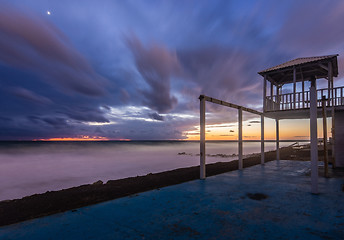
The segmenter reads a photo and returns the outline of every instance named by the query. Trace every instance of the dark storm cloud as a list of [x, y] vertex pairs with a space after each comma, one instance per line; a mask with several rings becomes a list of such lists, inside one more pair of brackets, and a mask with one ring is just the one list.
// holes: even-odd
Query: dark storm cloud
[[61, 112], [62, 113], [66, 115], [72, 119], [80, 121], [89, 122], [97, 122], [102, 123], [109, 122], [109, 120], [105, 117], [104, 116], [104, 112], [99, 109], [92, 108], [88, 107], [82, 107], [76, 108], [69, 108]]
[[52, 24], [45, 20], [35, 15], [25, 12], [20, 11], [8, 5], [1, 4], [0, 13], [0, 62], [13, 67], [24, 69], [35, 72], [38, 75], [45, 81], [62, 89], [68, 92], [77, 92], [85, 95], [94, 96], [105, 95], [104, 85], [107, 81], [95, 72], [91, 66], [87, 61], [72, 45], [64, 34]]
[[38, 126], [44, 124], [54, 127], [58, 129], [64, 127], [69, 127], [66, 118], [55, 116], [46, 117], [42, 117], [31, 115], [26, 117], [28, 118], [27, 119]]
[[43, 118], [42, 120], [47, 123], [51, 125], [56, 128], [60, 128], [66, 126], [67, 124], [66, 119], [58, 117], [59, 118]]
[[19, 87], [13, 87], [13, 88], [9, 90], [12, 94], [18, 97], [40, 104], [49, 104], [53, 102], [48, 98], [43, 96], [41, 96], [27, 89]]
[[153, 44], [149, 47], [144, 47], [138, 38], [134, 36], [132, 36], [126, 40], [134, 56], [136, 65], [138, 70], [148, 86], [148, 89], [140, 91], [144, 97], [143, 103], [159, 113], [166, 113], [173, 109], [177, 103], [177, 99], [171, 94], [170, 79], [172, 76], [178, 74], [180, 67], [176, 54], [157, 44]]
[[157, 113], [149, 113], [148, 116], [152, 119], [160, 121], [164, 121], [164, 117], [160, 115]]
[[10, 122], [11, 120], [11, 118], [5, 117], [0, 116], [0, 121], [5, 122]]

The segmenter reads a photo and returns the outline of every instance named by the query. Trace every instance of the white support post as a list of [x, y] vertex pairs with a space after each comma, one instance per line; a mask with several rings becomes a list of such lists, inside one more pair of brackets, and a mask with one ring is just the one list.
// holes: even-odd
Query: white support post
[[264, 75], [264, 79], [263, 94], [263, 112], [267, 111], [266, 110], [267, 100], [266, 102], [267, 88], [266, 90], [267, 86], [267, 79], [266, 75]]
[[280, 87], [278, 86], [276, 86], [277, 91], [276, 92], [276, 103], [277, 109], [274, 110], [280, 110], [281, 109], [280, 106]]
[[200, 179], [204, 179], [206, 178], [205, 159], [206, 155], [205, 150], [205, 98], [202, 94], [199, 98], [200, 100]]
[[280, 160], [280, 156], [279, 145], [279, 120], [277, 119], [275, 119], [276, 125], [276, 160]]
[[310, 128], [311, 152], [311, 191], [314, 195], [318, 193], [318, 157], [317, 136], [317, 99], [316, 84], [316, 80], [313, 76], [313, 78], [311, 78], [310, 97]]
[[273, 93], [273, 86], [274, 86], [272, 82], [270, 82], [270, 93], [271, 99], [272, 101]]
[[238, 110], [238, 142], [238, 146], [239, 164], [239, 170], [242, 170], [243, 168], [243, 148], [242, 131], [242, 109], [241, 106]]
[[265, 158], [264, 160], [265, 156], [264, 143], [264, 115], [261, 115], [261, 164], [263, 165], [265, 162]]
[[328, 64], [328, 91], [326, 92], [328, 92], [327, 96], [328, 94], [327, 98], [328, 96], [328, 101], [327, 106], [331, 106], [331, 81], [332, 69], [332, 65], [330, 61]]
[[332, 143], [332, 167], [335, 168], [335, 143], [336, 145], [335, 138], [335, 123], [334, 102], [334, 96], [333, 87], [334, 89], [333, 82], [333, 71], [332, 64], [330, 61], [328, 64], [328, 82], [329, 80], [331, 94], [332, 100], [331, 104], [332, 104], [331, 112], [332, 118], [332, 127], [331, 131]]
[[294, 101], [293, 105], [293, 109], [296, 109], [296, 68], [294, 65], [293, 70], [293, 101]]
[[322, 97], [322, 109], [323, 127], [323, 138], [324, 156], [324, 167], [325, 177], [328, 177], [328, 159], [327, 142], [327, 121], [326, 104], [326, 97], [324, 94]]
[[305, 88], [304, 79], [302, 79], [302, 108], [305, 108], [305, 90], [304, 92]]

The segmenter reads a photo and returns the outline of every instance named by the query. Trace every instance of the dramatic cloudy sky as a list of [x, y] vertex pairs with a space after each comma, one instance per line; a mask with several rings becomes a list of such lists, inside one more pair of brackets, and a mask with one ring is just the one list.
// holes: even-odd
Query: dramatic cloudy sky
[[[0, 140], [23, 139], [76, 138], [84, 136], [92, 138], [123, 139], [185, 139], [197, 134], [197, 125], [199, 121], [199, 95], [204, 94], [260, 110], [262, 106], [262, 80], [256, 72], [297, 57], [339, 54], [340, 77], [343, 72], [344, 31], [341, 26], [344, 21], [344, 1], [328, 0], [248, 1], [236, 0], [212, 1], [190, 0], [151, 1], [127, 0], [0, 0]], [[218, 136], [236, 135], [235, 121], [237, 117], [235, 112], [208, 104], [207, 109], [208, 132], [210, 136], [213, 129], [227, 129]], [[250, 139], [250, 127], [259, 124], [252, 116], [246, 115], [246, 139]], [[303, 137], [292, 134], [289, 138]], [[336, 85], [343, 81], [338, 78]]]

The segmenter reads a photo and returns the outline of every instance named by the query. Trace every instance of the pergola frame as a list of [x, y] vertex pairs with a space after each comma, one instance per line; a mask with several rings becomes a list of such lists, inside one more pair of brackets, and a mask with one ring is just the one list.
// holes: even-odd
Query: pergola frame
[[[238, 162], [238, 166], [239, 170], [243, 170], [243, 150], [242, 127], [242, 112], [244, 111], [255, 114], [259, 115], [261, 118], [261, 164], [264, 164], [265, 160], [264, 159], [264, 114], [261, 112], [255, 110], [231, 103], [223, 101], [203, 95], [200, 95], [199, 99], [200, 101], [200, 179], [206, 179], [206, 159], [205, 142], [206, 144], [205, 137], [206, 132], [205, 129], [206, 126], [205, 121], [205, 114], [206, 110], [205, 105], [206, 101], [210, 102], [224, 106], [237, 109], [238, 111], [238, 158], [239, 156]], [[280, 145], [276, 143], [277, 153], [277, 157], [279, 160], [279, 153], [278, 149]], [[277, 132], [276, 137], [277, 141], [277, 139]]]

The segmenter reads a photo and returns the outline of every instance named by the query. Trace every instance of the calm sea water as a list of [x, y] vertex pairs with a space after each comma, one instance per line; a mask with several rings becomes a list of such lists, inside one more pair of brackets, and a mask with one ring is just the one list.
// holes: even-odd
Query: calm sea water
[[[132, 141], [130, 142], [0, 142], [0, 201], [10, 199], [21, 198], [25, 196], [48, 191], [57, 190], [92, 183], [98, 180], [106, 181], [112, 179], [117, 179], [159, 172], [179, 168], [199, 165], [199, 142], [173, 141], [150, 141], [138, 142]], [[237, 142], [210, 142], [206, 144], [207, 163], [231, 161], [238, 158], [230, 155], [237, 154]], [[244, 142], [244, 155], [260, 152], [260, 142]], [[275, 143], [265, 143], [266, 152], [275, 148]], [[292, 144], [288, 143], [280, 143], [281, 147]]]

